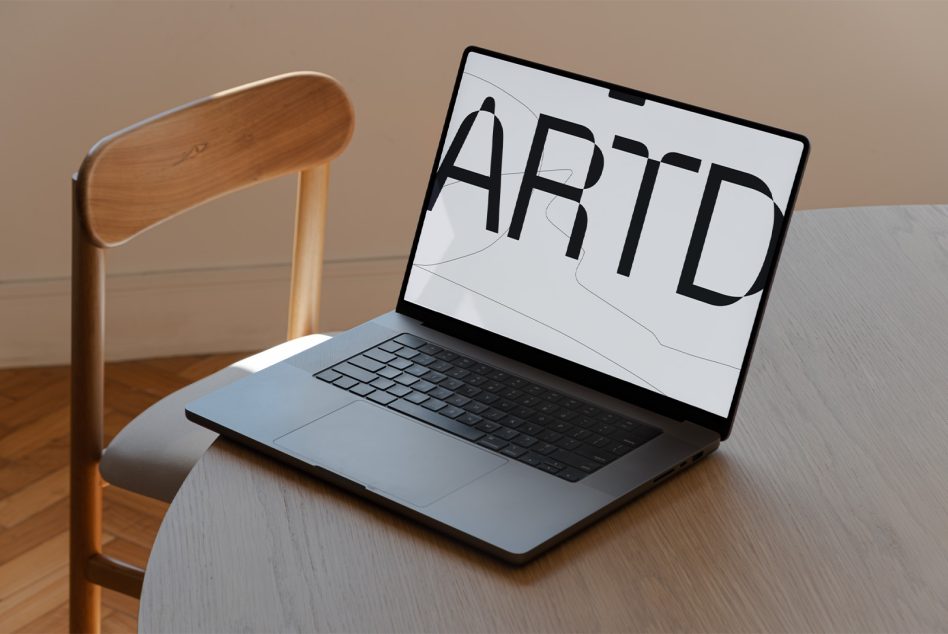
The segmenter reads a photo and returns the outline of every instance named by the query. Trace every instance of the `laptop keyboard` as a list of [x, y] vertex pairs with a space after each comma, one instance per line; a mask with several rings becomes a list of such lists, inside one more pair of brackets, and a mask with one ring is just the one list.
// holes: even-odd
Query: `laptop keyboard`
[[571, 482], [576, 482], [658, 436], [660, 430], [536, 384], [512, 374], [463, 356], [411, 334], [404, 333], [314, 375], [322, 380], [498, 453]]

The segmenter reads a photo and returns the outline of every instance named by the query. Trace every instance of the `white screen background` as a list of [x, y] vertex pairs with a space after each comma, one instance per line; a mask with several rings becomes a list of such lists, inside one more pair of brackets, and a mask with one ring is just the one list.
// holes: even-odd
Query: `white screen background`
[[[449, 178], [422, 227], [405, 294], [406, 300], [722, 416], [728, 413], [762, 293], [758, 292], [727, 306], [714, 306], [675, 292], [712, 162], [749, 173], [766, 183], [780, 209], [785, 211], [803, 150], [802, 142], [650, 101], [641, 106], [608, 97], [607, 89], [472, 52], [468, 55], [439, 165], [464, 119], [491, 96], [503, 128], [503, 160], [499, 234], [486, 230], [487, 190]], [[581, 203], [588, 213], [588, 224], [579, 259], [565, 257], [578, 203], [534, 189], [519, 241], [506, 236], [540, 112], [583, 125], [591, 131], [605, 158], [600, 181], [583, 192]], [[752, 287], [767, 252], [773, 223], [773, 202], [755, 191], [725, 182], [721, 187], [695, 279], [696, 285], [741, 297]], [[666, 165], [660, 167], [629, 278], [615, 273], [647, 160], [611, 147], [615, 134], [645, 143], [653, 159], [673, 151], [701, 159], [698, 173]], [[579, 187], [584, 184], [593, 149], [589, 141], [550, 131], [538, 171], [542, 176]], [[493, 115], [479, 112], [456, 165], [484, 175], [490, 172]]]

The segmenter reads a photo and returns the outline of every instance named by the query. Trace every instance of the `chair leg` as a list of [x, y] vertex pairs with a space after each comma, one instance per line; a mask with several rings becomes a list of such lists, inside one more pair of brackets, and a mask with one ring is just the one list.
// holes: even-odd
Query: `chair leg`
[[85, 234], [77, 196], [77, 183], [74, 176], [73, 185], [72, 304], [71, 343], [70, 504], [70, 590], [70, 632], [99, 633], [101, 588], [90, 580], [88, 570], [90, 560], [101, 552], [102, 486], [98, 468], [103, 443], [104, 353], [104, 252], [89, 241]]

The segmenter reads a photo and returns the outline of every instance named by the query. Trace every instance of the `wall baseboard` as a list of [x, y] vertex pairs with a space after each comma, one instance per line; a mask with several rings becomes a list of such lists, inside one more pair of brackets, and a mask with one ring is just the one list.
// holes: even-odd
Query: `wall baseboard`
[[[109, 276], [106, 286], [106, 359], [112, 360], [239, 351], [258, 351], [285, 339], [290, 270], [289, 265], [258, 266]], [[70, 279], [62, 279], [0, 283], [0, 367], [69, 364], [69, 333]], [[324, 267], [321, 330], [327, 332], [343, 330], [394, 308], [405, 267], [405, 257], [327, 262]]]

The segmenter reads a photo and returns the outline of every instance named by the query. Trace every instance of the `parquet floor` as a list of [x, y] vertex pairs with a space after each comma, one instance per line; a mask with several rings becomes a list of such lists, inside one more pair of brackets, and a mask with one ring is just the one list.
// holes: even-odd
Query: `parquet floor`
[[[67, 605], [68, 502], [68, 424], [69, 370], [67, 366], [0, 370], [0, 632], [66, 632], [68, 628]], [[106, 372], [106, 442], [143, 409], [167, 394], [248, 355], [244, 354], [174, 357], [107, 364]], [[108, 486], [104, 492], [104, 552], [144, 567], [167, 504]], [[137, 632], [138, 601], [119, 593], [103, 590], [103, 632]]]

